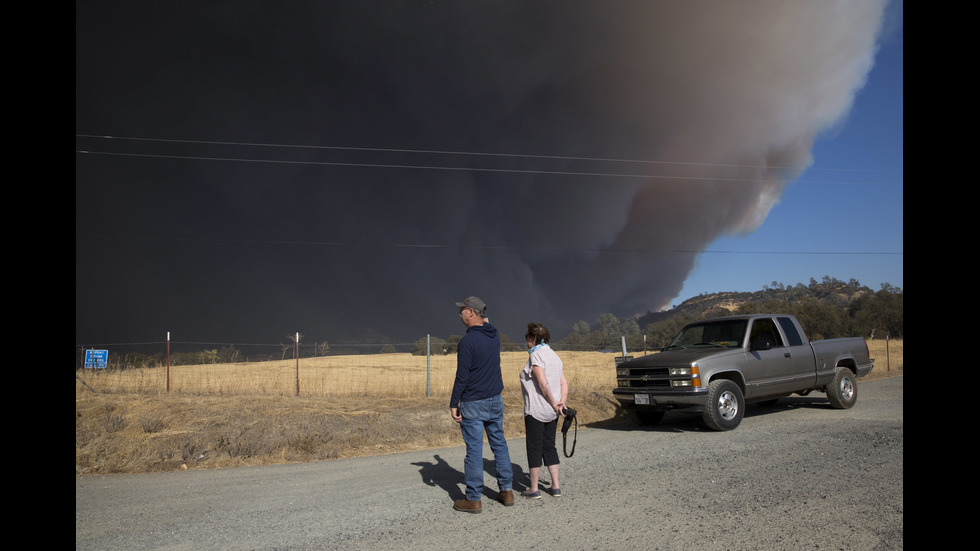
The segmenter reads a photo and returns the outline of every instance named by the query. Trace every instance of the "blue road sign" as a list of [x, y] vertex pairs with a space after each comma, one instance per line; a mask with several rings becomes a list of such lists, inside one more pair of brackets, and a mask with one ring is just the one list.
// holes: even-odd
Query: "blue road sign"
[[84, 368], [95, 368], [99, 369], [107, 367], [108, 354], [108, 350], [97, 350], [91, 349], [86, 351]]

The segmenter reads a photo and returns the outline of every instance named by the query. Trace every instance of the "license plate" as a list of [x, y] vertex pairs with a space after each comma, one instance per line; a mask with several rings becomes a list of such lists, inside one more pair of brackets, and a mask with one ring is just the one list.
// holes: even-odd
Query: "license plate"
[[640, 405], [650, 405], [650, 396], [643, 394], [635, 394], [635, 404]]

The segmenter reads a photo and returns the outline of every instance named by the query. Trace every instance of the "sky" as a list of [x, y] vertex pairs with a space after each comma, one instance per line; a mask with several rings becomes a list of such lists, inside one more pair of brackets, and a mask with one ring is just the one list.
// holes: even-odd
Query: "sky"
[[883, 283], [903, 288], [903, 38], [901, 1], [696, 0], [681, 2], [503, 1], [259, 2], [225, 1], [163, 3], [76, 2], [76, 345], [164, 341], [274, 344], [299, 331], [305, 340], [342, 342], [371, 335], [399, 342], [463, 333], [455, 303], [473, 294], [486, 300], [490, 322], [517, 341], [530, 320], [547, 324], [558, 339], [580, 320], [591, 323], [607, 311], [623, 318], [671, 307], [702, 293], [759, 290], [774, 282], [791, 285], [829, 276], [879, 289]]

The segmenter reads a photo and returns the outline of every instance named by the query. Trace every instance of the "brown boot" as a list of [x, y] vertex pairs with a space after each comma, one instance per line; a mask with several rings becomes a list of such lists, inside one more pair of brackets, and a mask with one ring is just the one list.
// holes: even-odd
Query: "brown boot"
[[466, 499], [455, 500], [453, 507], [455, 510], [470, 513], [482, 513], [482, 504], [480, 500], [474, 501]]
[[499, 492], [498, 497], [498, 501], [505, 506], [513, 506], [515, 501], [514, 500], [514, 495], [512, 490], [507, 490]]

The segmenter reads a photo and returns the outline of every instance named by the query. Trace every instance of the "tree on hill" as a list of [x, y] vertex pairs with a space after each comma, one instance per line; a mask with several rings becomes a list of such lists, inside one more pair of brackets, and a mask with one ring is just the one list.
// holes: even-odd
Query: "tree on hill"
[[775, 281], [760, 291], [743, 293], [728, 292], [702, 295], [688, 300], [666, 312], [649, 313], [634, 319], [619, 319], [614, 314], [603, 313], [592, 326], [583, 321], [574, 324], [572, 333], [558, 343], [566, 349], [593, 350], [618, 349], [621, 337], [626, 337], [628, 350], [657, 350], [667, 345], [683, 326], [695, 320], [736, 314], [777, 313], [791, 314], [797, 317], [812, 340], [850, 336], [903, 338], [903, 291], [886, 283], [878, 293], [852, 279], [847, 283], [825, 275], [821, 282], [811, 278], [809, 286], [798, 284], [791, 287]]
[[899, 289], [885, 284], [879, 292], [860, 298], [852, 303], [849, 308], [849, 314], [861, 334], [874, 338], [904, 337], [903, 292]]
[[440, 338], [432, 336], [419, 338], [411, 347], [410, 352], [413, 355], [420, 355], [425, 356], [427, 353], [435, 355], [444, 355], [448, 353], [448, 348], [446, 345], [446, 341]]
[[520, 351], [525, 347], [511, 341], [509, 337], [505, 334], [501, 333], [500, 335], [501, 345], [500, 347], [502, 352], [511, 351]]

